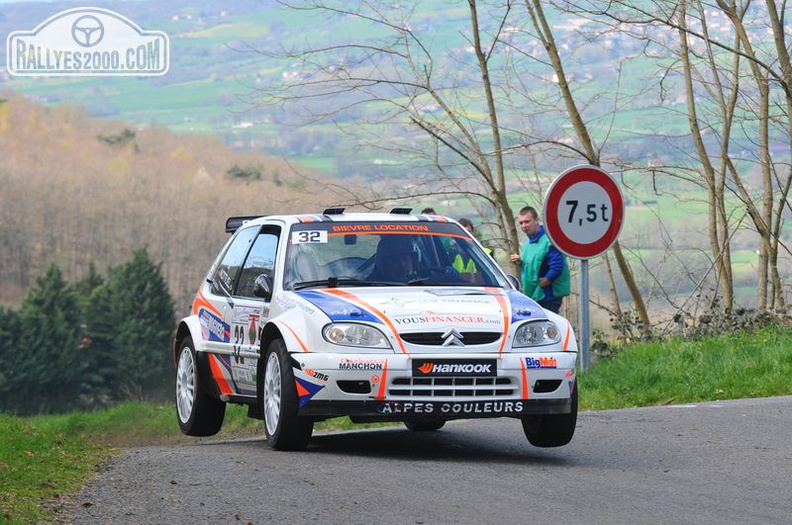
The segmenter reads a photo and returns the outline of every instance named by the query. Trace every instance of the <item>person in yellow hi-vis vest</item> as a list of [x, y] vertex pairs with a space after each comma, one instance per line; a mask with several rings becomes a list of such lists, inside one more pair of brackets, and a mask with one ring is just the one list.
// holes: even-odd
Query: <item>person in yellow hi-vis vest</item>
[[457, 253], [453, 261], [452, 266], [455, 269], [461, 274], [471, 273], [475, 273], [478, 271], [475, 263], [472, 259], [468, 259], [466, 263], [461, 253]]
[[[463, 278], [472, 282], [479, 282], [480, 278], [476, 264], [472, 259], [465, 260], [465, 259], [461, 253], [457, 253], [452, 263], [452, 267], [458, 271]], [[458, 222], [475, 238], [475, 230], [471, 220], [462, 217]], [[488, 254], [492, 255], [492, 250], [488, 248], [485, 248]]]

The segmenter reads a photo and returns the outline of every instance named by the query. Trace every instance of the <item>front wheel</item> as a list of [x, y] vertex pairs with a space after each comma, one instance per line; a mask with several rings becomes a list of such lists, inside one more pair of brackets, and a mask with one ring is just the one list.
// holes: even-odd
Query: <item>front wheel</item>
[[269, 446], [276, 450], [303, 450], [307, 445], [313, 432], [313, 420], [298, 416], [298, 398], [294, 375], [284, 340], [278, 339], [270, 343], [264, 358], [263, 388], [261, 388], [261, 405], [263, 410], [265, 435]]
[[574, 434], [576, 425], [578, 406], [577, 384], [574, 384], [571, 399], [571, 412], [567, 414], [548, 414], [523, 417], [522, 422], [523, 430], [529, 442], [534, 446], [546, 448], [564, 446], [570, 442]]
[[177, 363], [176, 386], [176, 408], [179, 427], [184, 434], [192, 436], [209, 436], [217, 434], [221, 427], [224, 419], [226, 404], [220, 400], [209, 395], [203, 389], [203, 382], [207, 378], [201, 377], [192, 340], [188, 336], [181, 344]]

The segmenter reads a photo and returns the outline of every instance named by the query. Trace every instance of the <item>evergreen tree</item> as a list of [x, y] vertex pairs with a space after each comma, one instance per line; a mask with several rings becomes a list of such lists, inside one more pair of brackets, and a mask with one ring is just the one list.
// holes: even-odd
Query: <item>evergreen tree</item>
[[83, 334], [80, 322], [81, 317], [76, 292], [64, 280], [60, 270], [54, 263], [44, 275], [38, 278], [36, 286], [29, 290], [19, 312], [19, 335], [10, 361], [5, 364], [13, 379], [14, 412], [23, 413], [47, 412], [76, 407], [79, 403], [80, 386], [83, 375], [83, 363], [78, 346]]
[[87, 320], [91, 296], [94, 290], [98, 288], [104, 284], [105, 280], [97, 271], [95, 263], [90, 261], [88, 271], [80, 280], [75, 283], [74, 287], [78, 296], [83, 316], [83, 321]]
[[19, 317], [16, 311], [0, 307], [0, 362], [4, 364], [0, 369], [0, 411], [10, 413], [16, 412], [14, 405], [16, 399], [15, 392], [20, 388], [20, 382], [17, 376], [18, 367], [15, 363], [20, 360], [19, 341]]
[[113, 386], [117, 381], [117, 365], [113, 343], [115, 336], [115, 322], [112, 307], [112, 295], [108, 286], [104, 283], [93, 290], [88, 297], [85, 309], [85, 316], [86, 334], [83, 346], [86, 366], [85, 381], [89, 387], [91, 400], [95, 403], [117, 397], [113, 390]]
[[173, 302], [161, 273], [161, 266], [152, 262], [146, 249], [135, 250], [130, 261], [110, 270], [106, 283], [95, 290], [91, 297], [89, 312], [88, 327], [91, 340], [91, 354], [103, 379], [102, 387], [109, 389], [113, 397], [130, 397], [170, 389], [172, 365], [169, 350], [172, 341], [174, 326], [174, 309]]

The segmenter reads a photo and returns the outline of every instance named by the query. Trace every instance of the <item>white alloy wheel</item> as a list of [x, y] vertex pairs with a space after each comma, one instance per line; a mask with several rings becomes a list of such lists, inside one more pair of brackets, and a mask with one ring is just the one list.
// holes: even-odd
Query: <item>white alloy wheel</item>
[[184, 347], [181, 352], [177, 368], [176, 387], [176, 398], [178, 415], [181, 422], [186, 423], [190, 418], [193, 410], [195, 394], [196, 375], [195, 361], [189, 347]]
[[277, 429], [281, 414], [281, 369], [279, 359], [276, 351], [269, 354], [265, 367], [264, 400], [265, 405], [264, 410], [265, 424], [270, 435], [275, 434]]
[[183, 433], [192, 436], [208, 436], [216, 434], [220, 429], [224, 419], [226, 404], [221, 400], [213, 396], [210, 391], [210, 379], [202, 375], [199, 361], [190, 337], [186, 337], [181, 343], [176, 366], [176, 408], [178, 424]]

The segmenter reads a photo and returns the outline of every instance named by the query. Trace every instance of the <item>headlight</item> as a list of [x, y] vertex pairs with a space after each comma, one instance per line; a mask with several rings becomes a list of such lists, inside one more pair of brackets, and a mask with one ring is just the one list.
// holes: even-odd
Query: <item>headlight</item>
[[324, 337], [328, 342], [339, 345], [373, 348], [392, 348], [389, 342], [383, 333], [379, 330], [373, 327], [367, 325], [354, 323], [332, 323], [325, 326], [322, 332]]
[[553, 321], [539, 321], [537, 322], [528, 322], [519, 327], [515, 333], [513, 345], [514, 348], [520, 348], [542, 346], [554, 344], [560, 342], [560, 331]]

